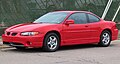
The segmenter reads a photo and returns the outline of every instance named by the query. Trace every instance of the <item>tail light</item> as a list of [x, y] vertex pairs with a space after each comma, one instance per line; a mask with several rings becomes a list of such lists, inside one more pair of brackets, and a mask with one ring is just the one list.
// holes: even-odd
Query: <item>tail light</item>
[[113, 27], [113, 29], [117, 29], [117, 25], [115, 24]]

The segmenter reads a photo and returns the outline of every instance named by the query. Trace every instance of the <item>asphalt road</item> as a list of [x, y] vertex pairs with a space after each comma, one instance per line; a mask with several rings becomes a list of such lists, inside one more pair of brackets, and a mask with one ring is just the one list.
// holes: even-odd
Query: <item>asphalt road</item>
[[53, 52], [42, 52], [42, 50], [40, 49], [33, 49], [21, 50], [17, 50], [14, 48], [6, 48], [0, 49], [0, 64], [120, 64], [120, 40], [118, 41], [113, 41], [111, 45], [108, 47], [99, 47], [94, 44], [86, 45], [69, 46], [63, 47], [58, 50], [59, 51]]

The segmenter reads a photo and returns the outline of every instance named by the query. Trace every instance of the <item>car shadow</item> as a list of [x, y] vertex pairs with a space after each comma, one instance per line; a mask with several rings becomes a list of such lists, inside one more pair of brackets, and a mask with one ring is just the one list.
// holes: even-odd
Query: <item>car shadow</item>
[[[75, 48], [75, 50], [79, 49], [83, 49], [96, 48], [102, 48], [100, 47], [96, 44], [83, 44], [81, 45], [76, 45], [64, 46], [60, 47], [56, 52], [64, 51], [69, 50], [74, 50]], [[15, 48], [11, 48], [3, 50], [3, 51], [9, 52], [13, 52], [26, 53], [47, 53], [41, 49], [43, 48], [30, 48], [22, 50], [19, 50]], [[108, 47], [112, 47], [116, 45], [115, 44], [112, 44]], [[50, 53], [52, 53], [51, 51]]]
[[19, 50], [21, 49], [17, 49], [13, 47], [11, 48], [9, 48], [1, 51], [8, 52], [12, 52], [25, 53], [34, 53], [43, 52], [42, 49], [43, 48], [33, 48], [23, 49]]
[[67, 50], [80, 49], [84, 49], [91, 48], [100, 47], [98, 45], [94, 44], [83, 44], [79, 45], [73, 45], [67, 46], [63, 46], [60, 48], [59, 49], [60, 51]]

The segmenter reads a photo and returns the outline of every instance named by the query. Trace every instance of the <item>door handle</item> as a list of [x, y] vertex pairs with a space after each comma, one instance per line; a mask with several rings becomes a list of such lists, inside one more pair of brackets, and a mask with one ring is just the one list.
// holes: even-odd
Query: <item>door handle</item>
[[87, 27], [89, 26], [84, 26]]

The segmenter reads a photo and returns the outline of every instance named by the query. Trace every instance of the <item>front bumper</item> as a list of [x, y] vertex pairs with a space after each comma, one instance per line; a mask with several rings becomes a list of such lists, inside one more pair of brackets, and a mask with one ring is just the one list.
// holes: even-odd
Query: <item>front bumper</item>
[[3, 34], [2, 36], [3, 44], [4, 44], [16, 47], [42, 47], [43, 37], [37, 36], [7, 36]]

